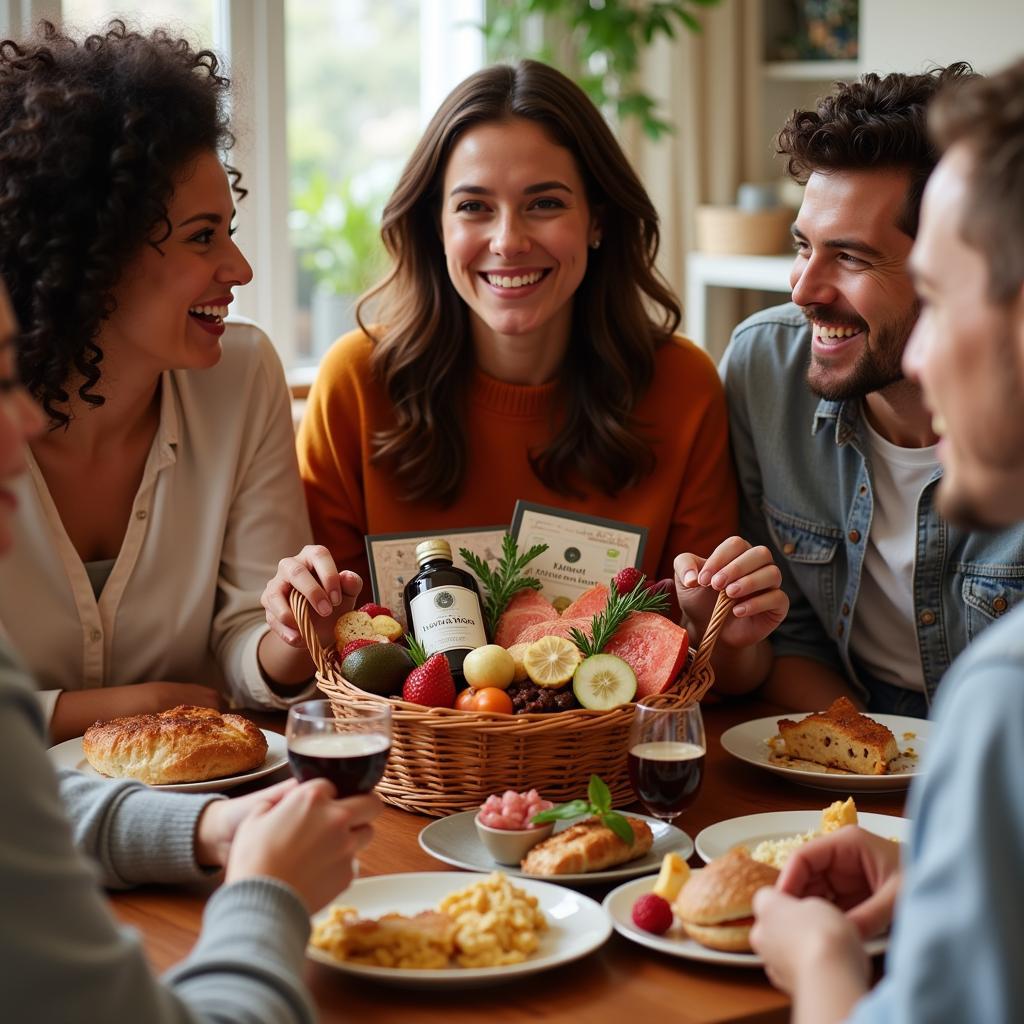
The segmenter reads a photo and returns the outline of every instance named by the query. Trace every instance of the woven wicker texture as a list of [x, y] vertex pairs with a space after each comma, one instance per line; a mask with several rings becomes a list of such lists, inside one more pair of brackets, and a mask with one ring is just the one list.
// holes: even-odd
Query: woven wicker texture
[[[630, 703], [608, 711], [570, 710], [565, 712], [506, 715], [432, 708], [371, 694], [351, 685], [341, 675], [336, 650], [324, 651], [314, 630], [307, 600], [295, 590], [289, 598], [299, 629], [317, 665], [317, 684], [330, 700], [336, 717], [345, 717], [350, 709], [388, 702], [392, 707], [392, 747], [385, 775], [375, 792], [386, 802], [409, 811], [438, 817], [479, 806], [490, 793], [537, 788], [545, 798], [557, 803], [581, 797], [593, 772], [599, 774], [610, 787], [614, 803], [630, 803], [634, 799], [627, 772], [627, 746], [634, 705]], [[691, 649], [685, 674], [674, 699], [682, 703], [702, 699], [715, 681], [708, 659], [733, 602], [722, 593], [698, 650]]]

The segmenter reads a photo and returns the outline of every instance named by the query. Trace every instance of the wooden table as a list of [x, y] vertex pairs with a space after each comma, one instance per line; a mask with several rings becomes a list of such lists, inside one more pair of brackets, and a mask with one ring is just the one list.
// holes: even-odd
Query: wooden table
[[[632, 1024], [643, 1021], [702, 1022], [764, 1022], [788, 1020], [789, 1000], [771, 987], [760, 970], [712, 966], [655, 953], [614, 934], [604, 947], [582, 960], [508, 984], [462, 992], [398, 989], [368, 983], [309, 961], [305, 975], [325, 1023], [377, 1021], [432, 1024], [544, 1021], [595, 1024]], [[748, 702], [705, 705], [704, 711], [708, 748], [704, 785], [695, 806], [678, 823], [692, 836], [712, 823], [737, 816], [766, 811], [820, 809], [839, 795], [797, 786], [764, 770], [737, 761], [723, 751], [718, 738], [730, 726], [776, 712], [771, 706]], [[139, 931], [153, 966], [162, 971], [186, 956], [198, 935], [205, 894], [165, 888], [148, 887], [110, 896], [118, 919]], [[362, 875], [453, 869], [420, 850], [416, 835], [431, 820], [387, 807], [380, 818], [373, 841], [361, 857]], [[902, 815], [905, 794], [859, 794], [855, 794], [859, 810]], [[256, 716], [264, 727], [282, 730], [282, 716]], [[597, 886], [583, 890], [600, 901], [609, 888]]]

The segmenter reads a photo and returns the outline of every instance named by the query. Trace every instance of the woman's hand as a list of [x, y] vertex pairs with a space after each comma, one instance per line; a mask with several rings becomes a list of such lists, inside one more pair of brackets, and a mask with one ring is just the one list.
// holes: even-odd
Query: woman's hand
[[239, 797], [215, 800], [205, 806], [196, 825], [195, 846], [195, 856], [198, 864], [205, 867], [223, 867], [227, 862], [237, 829], [243, 820], [256, 810], [264, 811], [277, 803], [298, 786], [297, 780], [289, 779], [273, 786]]
[[277, 801], [265, 800], [237, 825], [229, 854], [225, 879], [228, 883], [250, 877], [267, 876], [280, 880], [295, 890], [311, 914], [321, 908], [351, 883], [353, 858], [372, 838], [371, 822], [380, 811], [379, 799], [371, 795], [336, 800], [334, 786], [325, 779], [315, 779], [297, 786]]
[[320, 545], [307, 545], [296, 556], [281, 559], [277, 574], [267, 584], [261, 597], [270, 629], [290, 647], [304, 649], [305, 644], [299, 632], [289, 604], [289, 596], [293, 588], [303, 594], [309, 602], [316, 631], [322, 647], [329, 648], [334, 645], [334, 624], [342, 613], [352, 610], [362, 587], [362, 581], [358, 575], [349, 571], [339, 571], [328, 549]]
[[823, 898], [845, 912], [847, 918], [858, 930], [863, 939], [882, 933], [891, 924], [896, 897], [900, 886], [900, 844], [855, 827], [844, 827], [831, 834], [818, 838], [795, 851], [782, 870], [776, 886], [782, 892], [801, 898], [810, 896]]
[[734, 536], [722, 542], [706, 560], [690, 552], [678, 555], [674, 562], [676, 595], [681, 610], [702, 636], [710, 620], [718, 593], [723, 591], [736, 602], [719, 636], [719, 643], [735, 648], [749, 647], [762, 641], [784, 620], [789, 608], [789, 599], [781, 589], [781, 572], [774, 563], [769, 549], [763, 546], [753, 547], [742, 538]]

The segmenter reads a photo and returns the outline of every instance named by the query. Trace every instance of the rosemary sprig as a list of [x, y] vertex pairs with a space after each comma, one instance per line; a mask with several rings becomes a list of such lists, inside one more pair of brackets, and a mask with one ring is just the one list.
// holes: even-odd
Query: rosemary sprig
[[416, 666], [424, 665], [428, 657], [426, 650], [410, 631], [406, 636], [406, 641], [410, 656]]
[[548, 544], [536, 544], [520, 556], [515, 538], [509, 534], [505, 534], [502, 541], [502, 553], [496, 569], [492, 569], [482, 558], [466, 548], [460, 548], [460, 554], [482, 585], [484, 590], [483, 607], [488, 635], [493, 637], [498, 620], [513, 596], [519, 591], [525, 589], [539, 590], [542, 584], [535, 578], [522, 575], [525, 566], [548, 548]]
[[570, 638], [576, 645], [584, 657], [600, 653], [614, 635], [619, 626], [634, 612], [664, 612], [668, 607], [668, 597], [664, 591], [648, 589], [646, 582], [640, 579], [631, 591], [620, 595], [613, 584], [609, 589], [609, 598], [604, 610], [592, 618], [592, 637], [588, 638], [580, 629], [574, 627], [570, 632]]

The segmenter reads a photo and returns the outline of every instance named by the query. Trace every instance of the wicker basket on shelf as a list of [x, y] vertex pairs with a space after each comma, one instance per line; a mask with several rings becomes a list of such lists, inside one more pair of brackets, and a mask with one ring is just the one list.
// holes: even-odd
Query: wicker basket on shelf
[[[586, 791], [590, 774], [598, 773], [610, 787], [614, 802], [632, 802], [627, 770], [628, 735], [635, 705], [631, 703], [606, 711], [579, 710], [511, 715], [431, 708], [362, 691], [342, 678], [336, 650], [325, 651], [319, 644], [305, 597], [293, 590], [290, 600], [295, 618], [317, 666], [317, 682], [338, 717], [345, 717], [350, 709], [389, 703], [392, 707], [392, 748], [385, 774], [376, 791], [383, 801], [408, 811], [439, 817], [477, 807], [490, 793], [535, 788], [555, 803], [577, 798]], [[698, 650], [690, 649], [685, 673], [674, 694], [679, 703], [700, 700], [712, 686], [715, 675], [707, 662], [733, 602], [722, 593]]]

